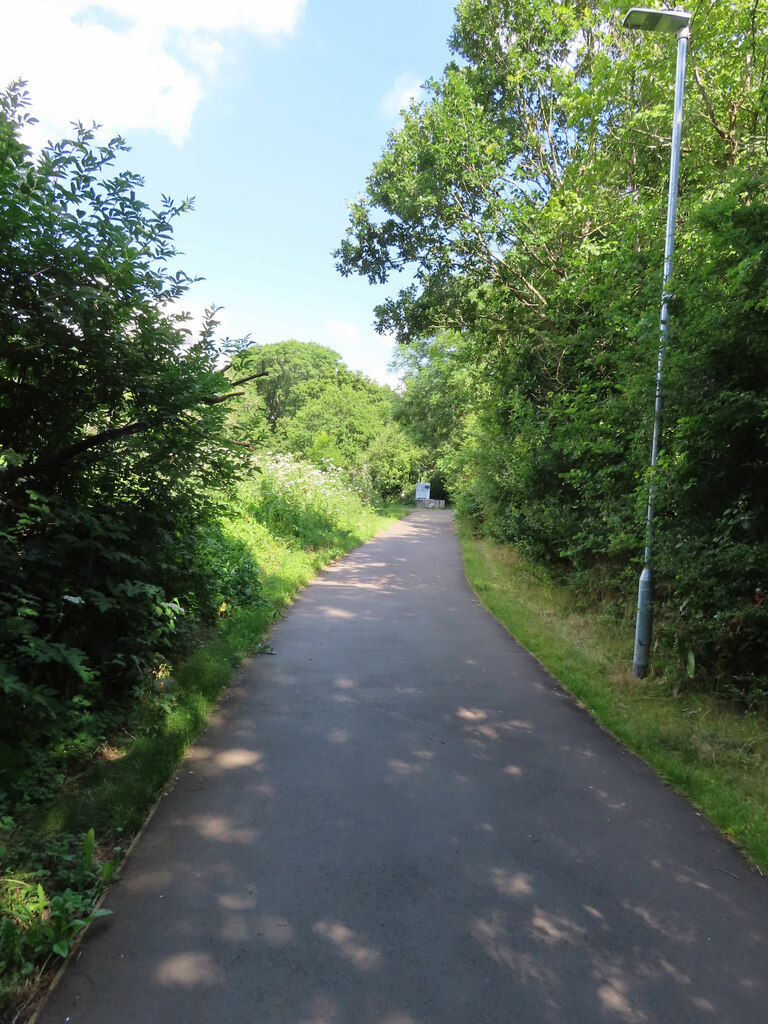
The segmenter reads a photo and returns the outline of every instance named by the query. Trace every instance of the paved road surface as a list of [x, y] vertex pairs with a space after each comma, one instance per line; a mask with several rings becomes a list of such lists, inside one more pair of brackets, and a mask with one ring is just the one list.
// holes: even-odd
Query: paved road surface
[[571, 1024], [575, 1022], [765, 1024], [768, 1018], [768, 885], [695, 811], [598, 727], [478, 603], [467, 586], [449, 513], [420, 510], [320, 576], [271, 634], [275, 654], [250, 663], [184, 766], [178, 785], [160, 805], [107, 902], [115, 915], [97, 924], [40, 1017], [40, 1024], [210, 1024]]

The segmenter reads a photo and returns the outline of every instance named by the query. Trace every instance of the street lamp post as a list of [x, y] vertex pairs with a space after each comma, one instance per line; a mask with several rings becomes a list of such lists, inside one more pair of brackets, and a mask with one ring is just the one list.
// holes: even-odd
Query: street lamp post
[[660, 443], [662, 408], [662, 378], [663, 364], [669, 337], [669, 299], [668, 283], [672, 275], [681, 141], [684, 83], [691, 14], [678, 10], [657, 10], [645, 8], [632, 8], [626, 15], [623, 23], [625, 28], [652, 31], [674, 32], [677, 37], [677, 55], [673, 123], [660, 322], [660, 341], [657, 364], [653, 428], [646, 524], [646, 538], [643, 567], [639, 582], [633, 666], [634, 676], [644, 678], [647, 673], [652, 635], [654, 586], [652, 560], [654, 517], [654, 470], [657, 462]]

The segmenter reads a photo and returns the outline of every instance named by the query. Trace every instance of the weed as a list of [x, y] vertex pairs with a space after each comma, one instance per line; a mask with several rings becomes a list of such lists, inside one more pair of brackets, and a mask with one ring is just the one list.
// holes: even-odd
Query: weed
[[[23, 860], [27, 867], [21, 876], [7, 872], [0, 882], [0, 1005], [17, 1003], [22, 995], [26, 996], [45, 970], [52, 958], [65, 958], [75, 945], [83, 928], [93, 920], [110, 912], [103, 909], [94, 909], [94, 901], [112, 877], [119, 857], [119, 851], [103, 865], [97, 861], [95, 831], [91, 829], [77, 841], [74, 836], [62, 834], [52, 837], [43, 855], [18, 841], [11, 849], [17, 868]], [[10, 819], [3, 819], [4, 832], [9, 833], [15, 825]], [[4, 852], [8, 854], [8, 845], [3, 845]]]

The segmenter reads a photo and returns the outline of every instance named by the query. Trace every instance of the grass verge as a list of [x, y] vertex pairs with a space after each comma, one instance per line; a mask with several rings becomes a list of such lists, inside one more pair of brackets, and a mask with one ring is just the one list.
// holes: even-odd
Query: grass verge
[[631, 673], [633, 624], [599, 615], [594, 609], [580, 610], [575, 595], [508, 547], [475, 537], [462, 526], [460, 534], [468, 580], [481, 601], [563, 686], [584, 704], [600, 724], [651, 765], [665, 781], [687, 796], [713, 824], [733, 840], [763, 873], [768, 872], [768, 723], [762, 715], [746, 714], [706, 694], [690, 691], [679, 693], [662, 679], [636, 680]]

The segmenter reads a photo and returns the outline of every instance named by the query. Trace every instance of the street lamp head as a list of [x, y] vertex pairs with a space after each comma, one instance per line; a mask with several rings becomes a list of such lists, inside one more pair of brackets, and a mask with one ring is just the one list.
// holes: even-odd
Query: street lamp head
[[691, 13], [680, 10], [662, 10], [636, 7], [629, 10], [624, 19], [623, 23], [624, 27], [644, 31], [659, 31], [677, 33], [689, 25], [691, 18]]

